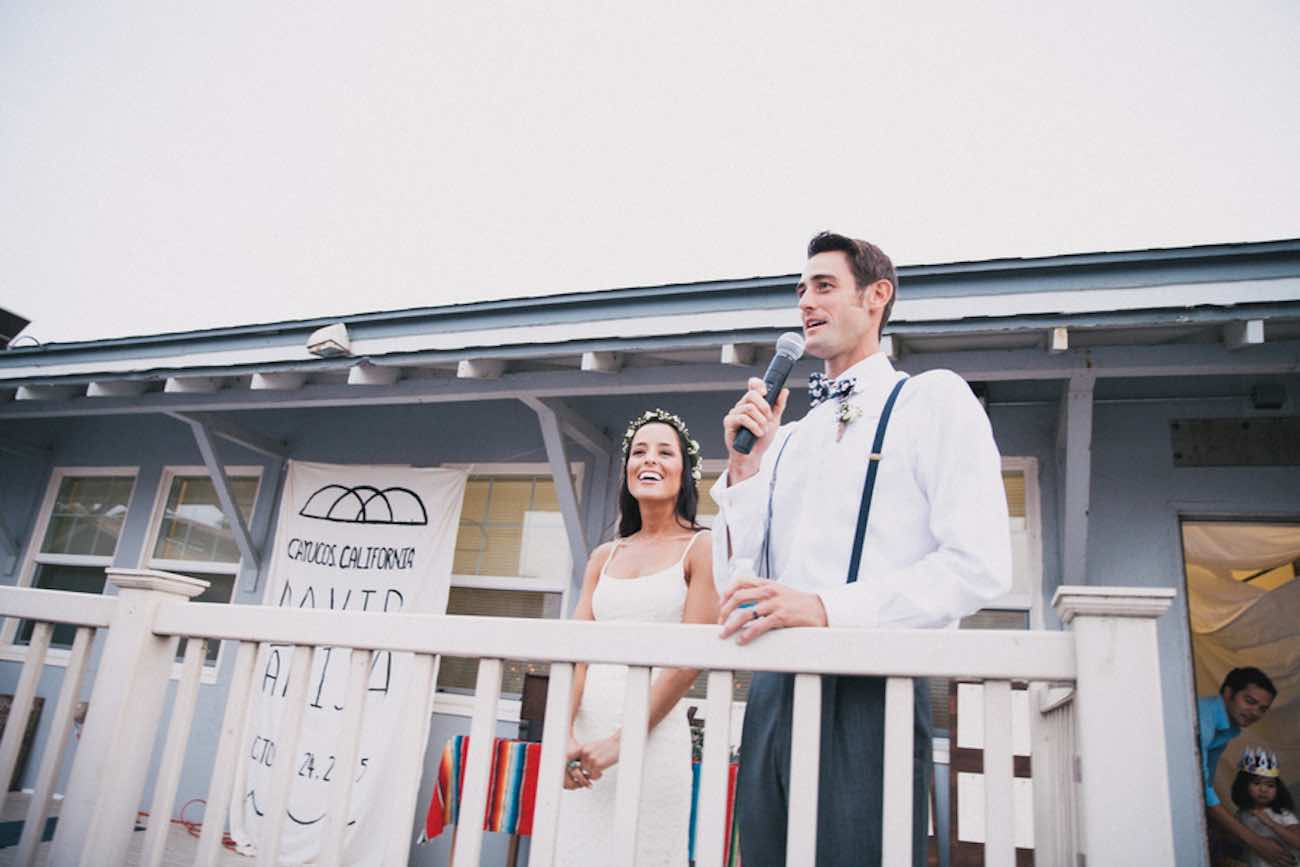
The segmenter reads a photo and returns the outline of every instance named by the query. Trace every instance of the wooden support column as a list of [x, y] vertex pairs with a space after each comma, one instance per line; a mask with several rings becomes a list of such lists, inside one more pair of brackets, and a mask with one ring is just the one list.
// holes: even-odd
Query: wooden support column
[[5, 521], [2, 508], [0, 508], [0, 572], [11, 573], [15, 568], [20, 552], [20, 543]]
[[[255, 540], [257, 551], [267, 551], [267, 542], [276, 520], [276, 514], [287, 473], [287, 458], [275, 458], [263, 474], [262, 484], [259, 488], [258, 498], [269, 496], [267, 510], [260, 529]], [[252, 582], [251, 587], [244, 587], [244, 593], [256, 594], [260, 588], [264, 570], [269, 572], [271, 561], [270, 557], [251, 565]], [[266, 488], [268, 476], [270, 480], [270, 489]], [[244, 569], [241, 565], [241, 582]], [[256, 502], [254, 512], [256, 516]]]
[[1058, 482], [1057, 486], [1059, 535], [1061, 552], [1061, 584], [1087, 585], [1087, 562], [1088, 519], [1090, 504], [1091, 455], [1095, 377], [1080, 374], [1068, 380], [1062, 394], [1058, 419], [1057, 436]]
[[[591, 478], [585, 481], [590, 495], [585, 509], [581, 510], [584, 546], [597, 544], [609, 519], [609, 514], [613, 500], [609, 494], [611, 473], [617, 473], [619, 465], [614, 462], [619, 449], [601, 429], [558, 399], [524, 396], [519, 399], [536, 412], [542, 418], [544, 414], [554, 415], [563, 436], [593, 455]], [[586, 557], [584, 552], [581, 562], [574, 560], [575, 578], [579, 580]], [[576, 593], [569, 602], [576, 602]], [[548, 443], [548, 458], [551, 449]]]
[[288, 452], [286, 443], [263, 434], [248, 430], [207, 413], [193, 413], [171, 412], [166, 414], [189, 425], [200, 424], [212, 435], [234, 443], [261, 455], [278, 459], [286, 458]]
[[580, 589], [582, 577], [588, 553], [585, 530], [579, 511], [577, 494], [574, 486], [565, 444], [557, 414], [545, 404], [539, 402], [532, 406], [538, 417], [558, 500], [568, 539], [572, 561], [571, 581], [574, 587]]
[[211, 433], [203, 421], [188, 420], [199, 450], [215, 489], [223, 514], [229, 523], [236, 543], [245, 562], [260, 573], [261, 559], [257, 549], [254, 545], [246, 522], [235, 501], [230, 483], [216, 450]]

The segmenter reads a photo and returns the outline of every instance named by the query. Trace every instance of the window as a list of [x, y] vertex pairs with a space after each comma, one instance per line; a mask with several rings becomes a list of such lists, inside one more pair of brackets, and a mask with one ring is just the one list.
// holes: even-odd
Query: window
[[[1003, 459], [1003, 481], [1007, 499], [1012, 551], [1012, 589], [1008, 594], [987, 607], [961, 620], [959, 629], [1025, 630], [1041, 627], [1041, 581], [1042, 563], [1038, 495], [1037, 461], [1033, 458], [1008, 457]], [[952, 703], [957, 700], [950, 678], [929, 678], [933, 730], [938, 735], [948, 735], [951, 724]]]
[[[467, 481], [455, 551], [447, 613], [461, 615], [542, 618], [562, 618], [572, 572], [572, 559], [553, 480], [547, 467], [539, 465], [504, 465], [481, 467]], [[477, 659], [442, 657], [437, 688], [452, 691], [473, 691], [477, 674]], [[502, 694], [520, 696], [528, 663], [508, 661], [504, 666]], [[573, 465], [575, 488], [580, 491], [581, 465]]]
[[1042, 562], [1037, 461], [1032, 458], [1009, 457], [1003, 459], [1003, 480], [1007, 498], [1011, 532], [1013, 565], [1012, 570], [1012, 590], [1008, 595], [991, 607], [1029, 612], [1029, 628], [1042, 628], [1041, 576]]
[[[88, 469], [55, 469], [33, 537], [42, 541], [30, 551], [20, 584], [43, 589], [102, 594], [106, 581], [105, 569], [112, 565], [128, 510], [135, 479], [135, 469], [92, 468]], [[75, 635], [75, 626], [55, 625], [51, 646], [69, 648]], [[30, 640], [33, 624], [25, 621], [17, 626], [17, 641], [24, 644]], [[5, 642], [14, 640], [14, 627], [6, 623]]]
[[[214, 485], [204, 467], [167, 468], [164, 472], [151, 525], [152, 530], [146, 566], [192, 577], [209, 582], [209, 587], [192, 601], [228, 603], [233, 598], [241, 557], [232, 529], [221, 508]], [[233, 496], [246, 525], [251, 519], [260, 479], [260, 469], [255, 467], [231, 467], [226, 469]], [[206, 658], [207, 665], [216, 665], [220, 642], [209, 642]], [[183, 638], [178, 647], [178, 659], [183, 656], [186, 642]]]
[[[702, 462], [702, 475], [697, 487], [698, 492], [697, 521], [700, 525], [711, 528], [719, 511], [717, 504], [711, 496], [710, 491], [720, 476], [726, 471], [726, 460], [707, 459]], [[753, 672], [743, 671], [736, 671], [733, 678], [733, 700], [737, 702], [745, 702]], [[707, 672], [701, 672], [687, 693], [686, 699], [705, 699], [707, 692]]]

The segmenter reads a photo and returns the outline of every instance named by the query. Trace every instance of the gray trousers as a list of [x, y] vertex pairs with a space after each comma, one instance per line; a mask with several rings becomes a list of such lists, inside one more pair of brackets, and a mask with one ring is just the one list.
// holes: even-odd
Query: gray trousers
[[[884, 678], [823, 676], [816, 867], [878, 867], [881, 857], [884, 712]], [[794, 675], [759, 671], [753, 675], [745, 713], [736, 797], [743, 867], [785, 867], [789, 786], [790, 744]], [[926, 864], [927, 823], [932, 772], [931, 722], [926, 680], [915, 680], [913, 775], [913, 865]]]

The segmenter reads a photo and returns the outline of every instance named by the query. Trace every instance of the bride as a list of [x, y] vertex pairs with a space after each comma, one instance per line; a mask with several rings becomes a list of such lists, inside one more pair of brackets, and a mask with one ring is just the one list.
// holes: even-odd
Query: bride
[[[587, 562], [582, 593], [573, 618], [586, 620], [715, 623], [718, 608], [708, 535], [696, 522], [701, 459], [698, 446], [679, 417], [656, 408], [632, 421], [623, 438], [624, 471], [621, 483], [618, 538], [597, 548]], [[610, 852], [626, 667], [581, 663], [575, 669], [564, 793], [559, 826], [557, 864], [586, 865], [599, 862], [600, 853]], [[685, 714], [678, 704], [698, 674], [692, 669], [656, 669], [651, 686], [649, 720], [637, 839], [637, 866], [668, 865], [687, 867], [692, 784], [690, 730]]]

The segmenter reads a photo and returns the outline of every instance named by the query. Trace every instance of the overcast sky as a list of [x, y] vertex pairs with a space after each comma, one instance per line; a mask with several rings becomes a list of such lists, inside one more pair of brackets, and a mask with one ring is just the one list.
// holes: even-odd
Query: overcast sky
[[827, 227], [874, 239], [903, 264], [1300, 237], [1300, 5], [1294, 1], [1091, 3], [510, 3], [271, 3], [259, 2], [112, 4], [10, 0], [0, 5], [0, 304], [35, 320], [27, 332], [44, 341], [104, 337], [568, 291], [795, 272], [808, 235]]

